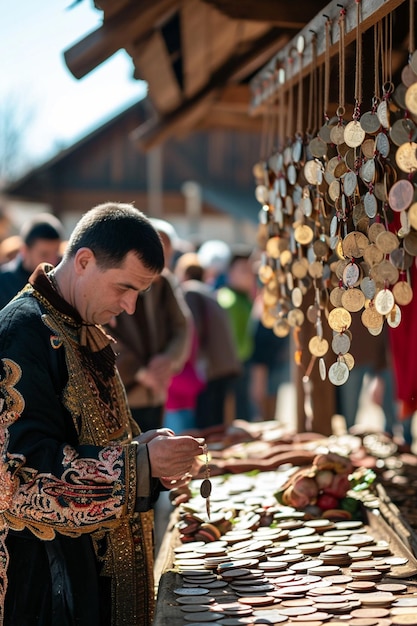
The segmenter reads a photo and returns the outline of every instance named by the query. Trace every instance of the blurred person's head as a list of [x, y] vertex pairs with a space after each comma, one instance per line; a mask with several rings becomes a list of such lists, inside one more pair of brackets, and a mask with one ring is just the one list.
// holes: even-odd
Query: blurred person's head
[[227, 272], [227, 284], [234, 290], [253, 296], [255, 291], [256, 283], [256, 276], [254, 272], [252, 259], [251, 256], [251, 251], [243, 247], [235, 249], [231, 258]]
[[47, 213], [39, 213], [25, 222], [20, 231], [20, 235], [22, 242], [20, 253], [22, 260], [23, 267], [29, 272], [33, 272], [39, 264], [45, 262], [55, 266], [60, 261], [60, 248], [64, 233], [63, 225], [58, 218], [51, 214]]
[[172, 262], [178, 239], [178, 236], [174, 227], [170, 222], [159, 218], [149, 218], [151, 223], [157, 232], [158, 232], [163, 244], [165, 260], [165, 267], [172, 269]]
[[198, 253], [192, 252], [186, 252], [179, 257], [175, 265], [174, 272], [179, 281], [182, 282], [189, 280], [193, 280], [204, 281], [204, 270], [199, 261]]
[[8, 262], [13, 260], [17, 256], [21, 249], [22, 245], [22, 238], [18, 235], [11, 235], [3, 240], [0, 244], [0, 265]]
[[215, 286], [219, 278], [225, 274], [229, 265], [231, 257], [231, 250], [228, 244], [221, 240], [208, 240], [201, 245], [198, 250], [198, 258], [200, 263], [204, 270], [206, 282]]

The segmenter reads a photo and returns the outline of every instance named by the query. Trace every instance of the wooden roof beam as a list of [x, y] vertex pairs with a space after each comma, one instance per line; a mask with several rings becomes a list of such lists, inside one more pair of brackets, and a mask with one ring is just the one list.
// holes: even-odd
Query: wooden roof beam
[[251, 0], [202, 0], [206, 3], [216, 7], [220, 11], [234, 19], [266, 22], [282, 28], [298, 30], [304, 27], [307, 22], [320, 10], [325, 3], [319, 0], [298, 0], [294, 3], [287, 0]]
[[116, 14], [106, 19], [104, 13], [104, 21], [102, 26], [85, 37], [64, 52], [64, 57], [67, 67], [76, 78], [80, 79], [93, 70], [120, 49], [125, 48], [128, 42], [141, 39], [150, 35], [159, 22], [171, 14], [174, 9], [178, 6], [179, 0], [143, 0], [129, 4]]
[[204, 87], [192, 97], [184, 101], [182, 105], [159, 120], [151, 120], [142, 125], [132, 133], [132, 139], [140, 144], [142, 149], [148, 150], [162, 142], [179, 128], [190, 127], [190, 119], [194, 123], [198, 122], [202, 115], [206, 113], [208, 108], [221, 89], [230, 82], [234, 81], [236, 76], [242, 73], [243, 69], [251, 66], [255, 59], [262, 57], [266, 49], [270, 51], [272, 45], [277, 50], [284, 46], [289, 39], [288, 35], [283, 35], [280, 29], [273, 27], [262, 37], [257, 40], [242, 54], [231, 57], [218, 71], [214, 72]]

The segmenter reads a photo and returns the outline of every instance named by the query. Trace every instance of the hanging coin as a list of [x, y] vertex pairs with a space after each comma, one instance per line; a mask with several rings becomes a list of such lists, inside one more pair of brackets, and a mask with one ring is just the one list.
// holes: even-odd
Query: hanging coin
[[410, 141], [415, 141], [417, 133], [416, 127], [414, 123], [411, 119], [407, 118], [403, 118], [396, 121], [393, 125], [390, 130], [390, 137], [394, 144], [399, 147], [399, 146]]
[[344, 177], [343, 178], [343, 190], [345, 194], [345, 195], [349, 197], [353, 195], [356, 189], [357, 185], [357, 179], [356, 174], [352, 171], [347, 171]]
[[274, 274], [273, 268], [267, 265], [261, 265], [258, 271], [258, 276], [261, 283], [265, 284], [267, 283], [273, 278]]
[[348, 287], [353, 287], [357, 282], [359, 278], [360, 274], [360, 270], [357, 264], [353, 262], [349, 262], [345, 267], [343, 271], [342, 277], [344, 284]]
[[349, 337], [346, 333], [336, 333], [333, 338], [332, 343], [332, 350], [338, 355], [347, 353], [349, 350], [351, 345], [351, 341]]
[[378, 285], [383, 285], [387, 282], [391, 285], [395, 284], [398, 280], [399, 276], [399, 271], [389, 260], [385, 259], [377, 265], [373, 266], [371, 270], [372, 276], [377, 284]]
[[359, 175], [362, 180], [366, 183], [373, 183], [375, 176], [375, 163], [374, 159], [367, 159], [362, 165], [359, 171]]
[[312, 240], [314, 235], [313, 231], [309, 226], [305, 224], [301, 224], [295, 228], [294, 233], [294, 237], [296, 241], [302, 245], [308, 245]]
[[255, 196], [257, 200], [260, 204], [268, 204], [269, 196], [269, 192], [268, 188], [264, 185], [258, 185], [255, 190]]
[[408, 180], [404, 179], [400, 179], [392, 186], [389, 192], [388, 198], [390, 207], [395, 211], [398, 212], [402, 211], [408, 208], [411, 204], [413, 200], [414, 194], [414, 187], [412, 183]]
[[294, 261], [294, 262], [291, 267], [291, 272], [295, 278], [302, 279], [306, 277], [308, 272], [308, 261], [306, 264], [306, 260], [301, 259]]
[[413, 202], [409, 208], [408, 212], [409, 222], [412, 227], [416, 230], [417, 230], [417, 202]]
[[338, 332], [342, 332], [350, 327], [352, 320], [350, 313], [342, 307], [338, 307], [330, 311], [328, 318], [328, 324], [333, 330]]
[[346, 236], [343, 240], [343, 250], [345, 257], [350, 258], [358, 258], [362, 257], [365, 250], [369, 244], [368, 238], [365, 234], [358, 232], [354, 231], [346, 235]]
[[329, 295], [329, 298], [332, 305], [337, 308], [342, 306], [342, 298], [343, 294], [346, 290], [340, 287], [334, 287], [331, 291]]
[[357, 288], [351, 288], [344, 293], [342, 297], [342, 305], [347, 311], [351, 312], [358, 312], [364, 307], [365, 303], [365, 296], [361, 290]]
[[348, 380], [349, 376], [349, 369], [345, 362], [339, 361], [331, 365], [328, 372], [328, 377], [331, 383], [335, 385], [335, 386], [339, 386], [343, 384]]
[[383, 99], [378, 105], [376, 113], [379, 121], [382, 126], [386, 129], [389, 129], [390, 125], [389, 116], [389, 109], [388, 104], [386, 99]]
[[320, 185], [322, 181], [323, 177], [323, 173], [322, 164], [316, 160], [313, 159], [306, 162], [304, 166], [304, 175], [308, 183], [312, 185]]
[[374, 297], [376, 292], [376, 288], [375, 281], [369, 277], [368, 276], [363, 278], [361, 282], [360, 287], [366, 299], [372, 300]]
[[370, 306], [364, 310], [361, 315], [361, 320], [363, 324], [366, 328], [377, 328], [382, 325], [384, 320], [382, 315], [376, 311], [375, 306]]
[[319, 261], [315, 261], [309, 265], [308, 272], [311, 277], [315, 279], [317, 279], [322, 278], [323, 274], [323, 263]]
[[413, 114], [417, 114], [417, 83], [412, 83], [407, 89], [405, 96], [405, 103], [408, 110]]
[[276, 336], [282, 338], [287, 337], [290, 331], [290, 325], [289, 325], [287, 320], [285, 319], [281, 319], [276, 321], [273, 327], [273, 331]]
[[290, 185], [294, 185], [296, 183], [297, 179], [297, 171], [294, 164], [292, 163], [288, 165], [287, 172], [287, 179]]
[[398, 281], [393, 287], [392, 292], [396, 303], [402, 306], [406, 306], [412, 301], [413, 297], [413, 291], [411, 287], [408, 282], [404, 281]]
[[327, 256], [329, 252], [329, 248], [325, 240], [321, 238], [320, 239], [316, 239], [313, 244], [313, 251], [317, 258], [323, 258]]
[[395, 304], [392, 310], [386, 318], [388, 324], [391, 328], [395, 328], [399, 326], [401, 322], [402, 316], [401, 310], [399, 306]]
[[329, 346], [328, 341], [324, 338], [319, 337], [315, 336], [310, 339], [308, 346], [311, 354], [316, 357], [322, 357], [328, 352]]
[[375, 243], [377, 237], [381, 232], [385, 232], [385, 226], [381, 223], [375, 222], [370, 226], [368, 230], [368, 234], [369, 240], [373, 243]]
[[300, 308], [297, 308], [290, 310], [287, 315], [287, 320], [289, 325], [294, 328], [295, 327], [301, 327], [304, 322], [305, 317], [303, 312]]
[[375, 328], [367, 328], [369, 334], [373, 336], [377, 336], [380, 335], [383, 329], [383, 325], [382, 323], [379, 327]]
[[377, 134], [375, 142], [375, 148], [377, 153], [383, 157], [386, 158], [388, 157], [390, 150], [390, 145], [388, 137], [385, 133], [381, 132]]
[[375, 244], [384, 254], [390, 254], [391, 252], [399, 247], [399, 241], [397, 236], [393, 233], [389, 231], [385, 231], [378, 234]]
[[400, 213], [400, 220], [401, 226], [399, 230], [397, 232], [398, 238], [401, 238], [407, 235], [410, 231], [410, 224], [409, 220], [408, 211], [403, 211], [401, 212]]
[[365, 250], [363, 254], [363, 258], [366, 263], [371, 267], [380, 263], [384, 259], [384, 254], [376, 245], [376, 244], [371, 243]]
[[311, 140], [309, 144], [309, 148], [310, 152], [313, 157], [320, 158], [325, 157], [327, 153], [328, 147], [327, 143], [318, 136]]
[[292, 303], [295, 308], [299, 308], [301, 306], [303, 299], [303, 294], [300, 288], [299, 287], [295, 287], [291, 293], [291, 299]]
[[344, 141], [348, 147], [356, 147], [360, 146], [365, 138], [365, 132], [358, 120], [353, 120], [347, 124], [344, 130]]
[[393, 93], [393, 100], [398, 107], [404, 110], [406, 110], [405, 95], [406, 95], [407, 88], [408, 87], [401, 82], [396, 87]]
[[376, 134], [379, 130], [381, 126], [378, 116], [375, 112], [370, 111], [363, 114], [360, 119], [360, 124], [364, 131], [369, 134]]
[[417, 256], [417, 232], [415, 231], [410, 231], [410, 233], [405, 236], [403, 240], [403, 246], [405, 251], [412, 256]]
[[382, 315], [387, 315], [392, 309], [395, 303], [394, 297], [392, 293], [389, 289], [381, 289], [376, 295], [374, 300], [374, 304], [376, 311]]
[[340, 360], [344, 363], [345, 363], [349, 370], [350, 371], [353, 369], [355, 362], [353, 355], [351, 353], [347, 353], [342, 355], [341, 354]]
[[397, 165], [403, 172], [408, 173], [414, 172], [417, 168], [417, 158], [416, 153], [417, 147], [417, 143], [413, 142], [407, 142], [400, 146], [397, 150], [395, 156], [395, 160]]
[[363, 201], [366, 214], [370, 219], [372, 219], [377, 215], [378, 207], [376, 198], [374, 194], [369, 191], [364, 195]]
[[268, 309], [264, 309], [261, 315], [261, 319], [262, 325], [266, 327], [264, 328], [272, 329], [276, 321], [276, 316], [272, 311]]
[[334, 175], [336, 179], [340, 179], [341, 178], [345, 175], [348, 170], [346, 162], [344, 160], [340, 160], [334, 171]]
[[266, 245], [266, 251], [268, 255], [274, 259], [278, 259], [280, 256], [281, 251], [280, 248], [280, 237], [276, 236], [269, 238]]
[[412, 70], [416, 75], [417, 73], [417, 52], [415, 51], [414, 50], [409, 61]]
[[329, 186], [328, 192], [330, 199], [334, 202], [340, 197], [341, 193], [339, 180], [335, 179]]
[[281, 267], [285, 268], [286, 266], [291, 264], [293, 260], [293, 256], [290, 250], [283, 250], [280, 255], [279, 258], [280, 263]]
[[390, 260], [393, 265], [397, 268], [401, 270], [406, 270], [410, 268], [413, 262], [413, 256], [409, 254], [405, 251], [403, 247], [393, 250], [390, 256]]
[[344, 143], [344, 128], [345, 128], [343, 124], [338, 124], [332, 128], [330, 134], [330, 136], [331, 142], [337, 146], [338, 145]]
[[370, 138], [368, 138], [363, 142], [361, 148], [363, 155], [366, 159], [373, 159], [375, 155], [375, 140]]
[[333, 125], [327, 122], [318, 130], [318, 135], [321, 140], [327, 144], [328, 144], [332, 143], [330, 135]]
[[339, 161], [338, 157], [334, 157], [330, 159], [325, 168], [324, 177], [326, 181], [329, 185], [335, 180], [334, 173], [335, 170], [339, 162]]
[[326, 380], [327, 374], [326, 364], [324, 359], [320, 357], [319, 362], [319, 373], [320, 377], [323, 382]]
[[408, 64], [404, 66], [403, 70], [401, 72], [401, 82], [407, 87], [411, 86], [411, 85], [417, 81], [417, 76], [413, 70], [410, 64], [408, 62]]

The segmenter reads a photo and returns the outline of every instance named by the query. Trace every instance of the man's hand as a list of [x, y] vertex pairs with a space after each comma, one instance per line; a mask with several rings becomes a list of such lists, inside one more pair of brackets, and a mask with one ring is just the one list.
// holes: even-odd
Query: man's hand
[[133, 441], [137, 441], [139, 443], [149, 443], [153, 439], [158, 436], [162, 436], [171, 437], [175, 436], [175, 432], [168, 428], [159, 428], [157, 429], [153, 429], [146, 431], [142, 433], [138, 436], [133, 439]]
[[152, 477], [161, 478], [165, 481], [187, 479], [187, 475], [191, 473], [195, 459], [199, 455], [203, 454], [204, 439], [187, 436], [167, 436], [157, 435], [148, 442], [148, 448]]

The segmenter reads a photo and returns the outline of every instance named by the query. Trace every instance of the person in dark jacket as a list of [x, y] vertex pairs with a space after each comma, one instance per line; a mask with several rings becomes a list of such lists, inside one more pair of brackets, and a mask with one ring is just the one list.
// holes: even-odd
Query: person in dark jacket
[[21, 229], [20, 235], [22, 243], [18, 255], [11, 261], [3, 265], [0, 269], [0, 308], [4, 307], [26, 284], [30, 275], [40, 263], [45, 262], [55, 266], [60, 259], [60, 248], [64, 234], [63, 225], [54, 215], [47, 213], [39, 213], [24, 223]]
[[125, 312], [133, 313], [138, 295], [149, 287], [163, 269], [164, 259], [160, 238], [146, 217], [130, 204], [105, 203], [84, 214], [70, 238], [62, 261], [56, 266], [40, 264], [25, 287], [0, 313], [0, 582], [0, 620], [6, 626], [150, 626], [153, 618], [154, 594], [153, 569], [153, 504], [162, 487], [187, 483], [196, 456], [201, 454], [203, 439], [176, 435], [163, 429], [142, 433], [131, 416], [109, 336], [102, 329], [112, 316]]

